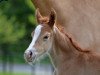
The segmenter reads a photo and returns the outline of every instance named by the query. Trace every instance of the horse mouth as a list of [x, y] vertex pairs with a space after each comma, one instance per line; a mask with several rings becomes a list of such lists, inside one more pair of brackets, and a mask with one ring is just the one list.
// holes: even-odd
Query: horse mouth
[[25, 58], [26, 62], [33, 62], [35, 60], [35, 56], [34, 58]]
[[31, 52], [26, 52], [25, 54], [24, 52], [24, 57], [25, 61], [29, 63], [34, 61], [36, 58], [36, 54]]

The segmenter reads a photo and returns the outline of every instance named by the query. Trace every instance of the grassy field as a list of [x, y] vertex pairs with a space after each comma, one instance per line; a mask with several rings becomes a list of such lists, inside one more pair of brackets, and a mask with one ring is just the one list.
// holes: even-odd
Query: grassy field
[[28, 73], [12, 73], [12, 74], [8, 72], [6, 73], [0, 72], [0, 75], [32, 75]]

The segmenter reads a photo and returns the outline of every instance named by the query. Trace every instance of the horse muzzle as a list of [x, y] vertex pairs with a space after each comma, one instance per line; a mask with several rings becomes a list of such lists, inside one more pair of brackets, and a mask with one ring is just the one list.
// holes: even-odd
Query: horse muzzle
[[36, 56], [36, 52], [31, 51], [33, 50], [27, 50], [29, 51], [26, 50], [24, 54], [24, 58], [26, 61], [27, 62], [33, 62], [35, 60]]

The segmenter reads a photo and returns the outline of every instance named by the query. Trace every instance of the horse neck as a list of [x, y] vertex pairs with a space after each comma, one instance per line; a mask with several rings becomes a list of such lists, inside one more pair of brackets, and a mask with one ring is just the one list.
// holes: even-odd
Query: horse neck
[[54, 29], [54, 34], [53, 32], [54, 36], [54, 41], [53, 39], [54, 44], [55, 48], [54, 46], [56, 53], [57, 53], [61, 52], [66, 54], [67, 55], [71, 53], [77, 52], [76, 51], [71, 42], [68, 35], [67, 37], [66, 35], [63, 31], [59, 30], [60, 29], [55, 26]]
[[55, 26], [54, 28], [53, 37], [54, 37], [53, 42], [53, 48], [51, 52], [51, 56], [54, 64], [55, 66], [63, 64], [64, 61], [66, 63], [71, 57], [75, 57], [73, 56], [77, 54], [75, 53], [77, 53], [75, 49], [72, 45], [70, 41], [66, 35], [62, 32]]

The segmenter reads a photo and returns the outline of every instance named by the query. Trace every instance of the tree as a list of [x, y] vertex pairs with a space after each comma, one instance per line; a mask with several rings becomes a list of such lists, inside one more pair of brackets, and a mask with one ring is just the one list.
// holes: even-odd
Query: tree
[[[21, 59], [21, 60], [25, 60], [23, 58], [23, 54], [26, 48], [29, 44], [31, 39], [31, 37], [29, 36], [33, 29], [34, 29], [36, 22], [35, 23], [34, 12], [34, 7], [30, 0], [10, 0], [6, 1], [2, 1], [0, 4], [0, 52], [2, 52], [4, 62], [8, 62], [7, 61], [7, 57], [9, 58], [11, 58], [11, 56], [13, 54], [15, 55], [13, 56], [12, 57], [17, 59], [14, 60], [17, 60], [17, 61]], [[19, 58], [19, 55], [21, 55], [21, 58]], [[11, 59], [11, 63], [13, 60]], [[3, 64], [5, 65], [7, 63]], [[16, 58], [18, 57], [18, 59]]]

